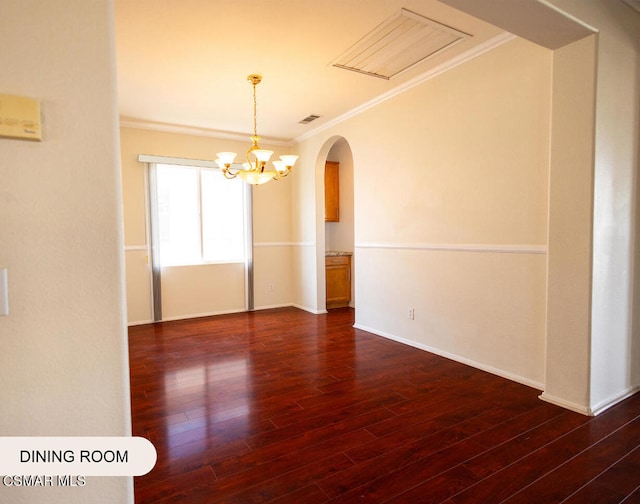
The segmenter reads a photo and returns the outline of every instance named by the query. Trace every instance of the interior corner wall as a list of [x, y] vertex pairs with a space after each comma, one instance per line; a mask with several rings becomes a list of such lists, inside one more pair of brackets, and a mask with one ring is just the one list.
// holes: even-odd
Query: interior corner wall
[[639, 377], [640, 361], [638, 354], [640, 335], [632, 333], [634, 313], [633, 300], [634, 243], [635, 228], [634, 213], [638, 160], [637, 156], [640, 132], [640, 37], [640, 13], [633, 13], [625, 4], [600, 6], [601, 12], [596, 13], [600, 31], [598, 43], [597, 130], [595, 156], [593, 307], [592, 316], [591, 395], [590, 400], [592, 409], [597, 412], [638, 390], [640, 385]]
[[640, 334], [632, 330], [640, 314], [634, 307], [633, 281], [638, 282], [639, 263], [635, 262], [634, 251], [638, 223], [635, 219], [635, 208], [638, 204], [637, 189], [640, 141], [640, 13], [621, 3], [600, 2], [590, 14], [590, 19], [597, 20], [599, 29], [596, 107], [597, 128], [595, 158], [594, 258], [593, 288], [591, 408], [598, 412], [640, 389]]
[[[555, 276], [560, 271], [551, 264], [549, 269], [550, 282], [561, 290], [551, 288], [547, 363], [548, 391], [542, 396], [553, 395], [580, 404], [580, 409], [594, 415], [640, 389], [640, 305], [638, 301], [638, 161], [640, 157], [640, 14], [624, 3], [604, 0], [553, 0], [555, 7], [598, 29], [598, 36], [582, 42], [583, 46], [594, 43], [593, 49], [585, 47], [583, 76], [576, 75], [571, 85], [568, 80], [564, 94], [554, 95], [554, 105], [570, 107], [582, 93], [583, 105], [574, 105], [574, 110], [565, 110], [566, 120], [554, 112], [554, 131], [574, 129], [576, 136], [586, 125], [594, 131], [591, 146], [578, 138], [560, 149], [568, 153], [570, 145], [584, 147], [582, 173], [572, 171], [576, 187], [571, 190], [580, 191], [586, 181], [583, 176], [593, 179], [593, 207], [589, 216], [581, 201], [573, 208], [569, 192], [561, 209], [556, 204], [563, 200], [554, 198], [553, 182], [568, 191], [571, 184], [562, 178], [564, 165], [552, 165], [551, 229], [558, 225], [562, 216], [553, 211], [555, 199], [557, 210], [575, 214], [574, 225], [581, 229], [590, 221], [593, 223], [591, 271], [579, 274], [592, 282], [590, 312], [584, 312], [587, 305], [584, 278], [575, 293], [565, 292], [566, 302], [574, 302], [566, 313], [565, 327], [553, 328], [553, 319], [560, 320], [563, 304], [554, 304], [562, 289], [559, 282], [572, 280], [566, 276]], [[573, 245], [581, 250], [576, 257], [562, 253], [554, 260], [554, 240], [550, 238], [550, 262], [578, 274], [574, 259], [581, 263], [585, 255], [583, 240]], [[580, 60], [565, 56], [577, 48], [570, 46], [555, 52], [570, 67]], [[554, 78], [566, 77], [566, 66], [554, 61]], [[570, 320], [583, 319], [571, 333]], [[560, 148], [554, 133], [554, 150]], [[597, 83], [594, 90], [589, 89], [594, 79]]]
[[597, 52], [597, 86], [595, 94], [595, 153], [593, 229], [593, 297], [591, 319], [590, 394], [589, 401], [591, 410], [597, 413], [640, 388], [640, 333], [636, 330], [640, 313], [634, 305], [634, 282], [638, 282], [638, 263], [635, 257], [638, 221], [636, 217], [640, 138], [640, 14], [624, 3], [599, 0], [584, 2], [556, 0], [558, 6], [598, 29]]
[[[0, 138], [0, 267], [8, 268], [9, 294], [9, 315], [0, 317], [2, 348], [0, 355], [0, 436], [126, 436], [131, 434], [122, 245], [120, 175], [119, 171], [113, 9], [111, 0], [47, 2], [46, 8], [41, 0], [3, 0], [0, 21], [0, 66], [0, 88], [3, 93], [33, 97], [40, 101], [43, 137], [41, 143]], [[74, 504], [92, 502], [133, 503], [133, 486], [131, 477], [88, 478], [86, 487], [73, 489], [45, 487], [1, 487], [0, 500], [17, 504], [38, 502]]]

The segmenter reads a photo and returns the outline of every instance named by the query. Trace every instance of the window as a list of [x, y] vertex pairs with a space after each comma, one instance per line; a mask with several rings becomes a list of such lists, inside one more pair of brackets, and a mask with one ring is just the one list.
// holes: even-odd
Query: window
[[158, 240], [161, 266], [169, 266], [227, 262], [245, 262], [245, 189], [240, 179], [226, 180], [218, 170], [191, 166], [156, 164], [158, 223]]

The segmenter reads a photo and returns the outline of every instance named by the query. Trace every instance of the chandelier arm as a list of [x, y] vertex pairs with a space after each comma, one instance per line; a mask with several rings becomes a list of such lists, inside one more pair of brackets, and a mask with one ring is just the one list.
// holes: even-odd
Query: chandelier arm
[[225, 169], [224, 171], [223, 169], [223, 174], [226, 179], [232, 179], [236, 177], [238, 173], [238, 172], [233, 173], [229, 170], [231, 169]]

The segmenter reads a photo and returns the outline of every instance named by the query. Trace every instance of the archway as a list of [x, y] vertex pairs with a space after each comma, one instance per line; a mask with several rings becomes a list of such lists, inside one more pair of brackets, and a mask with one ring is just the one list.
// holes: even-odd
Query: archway
[[[318, 192], [321, 196], [321, 203], [318, 207], [318, 223], [321, 239], [317, 241], [318, 257], [326, 258], [320, 262], [318, 270], [318, 279], [319, 291], [325, 296], [320, 301], [320, 306], [330, 307], [346, 304], [355, 308], [355, 282], [356, 260], [354, 252], [354, 168], [352, 152], [348, 142], [344, 137], [335, 136], [328, 139], [320, 150], [316, 166], [318, 171], [316, 179], [322, 186]], [[327, 272], [333, 271], [332, 266], [325, 261], [343, 262], [348, 260], [349, 299], [347, 300], [340, 296], [341, 300], [327, 300]], [[337, 172], [337, 178], [339, 214], [338, 219], [325, 220], [324, 206], [325, 190], [325, 167], [328, 162], [334, 164]], [[343, 265], [341, 264], [335, 267], [342, 269]], [[332, 290], [330, 279], [330, 291]]]

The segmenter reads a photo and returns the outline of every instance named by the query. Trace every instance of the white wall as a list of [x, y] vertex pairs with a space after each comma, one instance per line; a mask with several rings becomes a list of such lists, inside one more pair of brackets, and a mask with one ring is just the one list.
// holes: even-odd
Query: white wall
[[[0, 318], [0, 436], [130, 435], [130, 416], [121, 223], [121, 203], [118, 150], [112, 4], [109, 0], [46, 2], [39, 0], [4, 0], [0, 20], [0, 89], [3, 93], [29, 96], [40, 100], [43, 131], [43, 142], [27, 142], [0, 138], [0, 267], [8, 267], [10, 315]], [[84, 488], [1, 488], [0, 501], [19, 503], [133, 503], [132, 478], [90, 478]]]
[[593, 231], [593, 278], [592, 297], [589, 408], [596, 411], [637, 390], [640, 385], [640, 332], [632, 333], [640, 313], [634, 305], [633, 283], [638, 281], [634, 251], [638, 223], [636, 219], [637, 195], [637, 174], [640, 153], [640, 14], [622, 2], [597, 0], [582, 1], [570, 0], [553, 0], [554, 4], [599, 30], [597, 42], [597, 85], [595, 99], [595, 152]]

